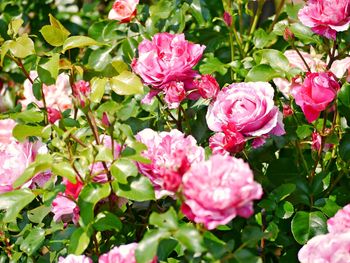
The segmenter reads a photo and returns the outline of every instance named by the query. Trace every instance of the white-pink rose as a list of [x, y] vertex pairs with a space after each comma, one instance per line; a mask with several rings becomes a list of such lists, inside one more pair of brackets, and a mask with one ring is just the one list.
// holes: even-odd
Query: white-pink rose
[[151, 164], [137, 163], [140, 173], [141, 173], [149, 178], [153, 184], [156, 192], [156, 197], [159, 198], [166, 194], [176, 192], [181, 183], [181, 179], [183, 175], [190, 167], [193, 164], [204, 160], [204, 148], [197, 146], [196, 141], [192, 136], [187, 136], [175, 129], [168, 132], [162, 132], [158, 133], [150, 129], [144, 129], [136, 135], [137, 139], [149, 148], [141, 154], [145, 157], [151, 160]]
[[301, 22], [306, 26], [310, 27], [314, 33], [315, 33], [330, 39], [336, 39], [336, 33], [341, 31], [345, 31], [349, 28], [350, 20], [350, 9], [348, 0], [308, 0], [306, 5], [299, 11], [298, 15]]
[[301, 263], [350, 263], [350, 235], [349, 231], [344, 233], [331, 233], [323, 235], [319, 235], [314, 237], [305, 244], [301, 249], [298, 254], [298, 258]]
[[209, 106], [206, 118], [208, 126], [212, 131], [219, 132], [223, 132], [228, 126], [235, 127], [237, 131], [246, 137], [259, 137], [269, 135], [271, 134], [279, 136], [284, 134], [283, 116], [278, 107], [274, 105], [274, 91], [271, 85], [265, 82], [250, 82], [246, 83], [234, 83], [220, 91], [215, 101]]
[[[58, 110], [63, 111], [72, 107], [72, 103], [71, 94], [72, 94], [68, 75], [62, 72], [57, 78], [55, 85], [43, 85], [43, 90], [47, 106]], [[25, 107], [32, 102], [36, 103], [39, 107], [43, 107], [43, 103], [42, 100], [38, 101], [34, 96], [32, 89], [32, 83], [27, 79], [24, 83], [24, 90], [23, 94], [26, 99], [20, 100], [21, 104]], [[37, 72], [31, 70], [30, 74], [31, 80], [35, 80], [38, 76]]]
[[218, 155], [214, 155], [207, 161], [193, 164], [189, 171], [183, 176], [183, 192], [185, 200], [182, 206], [183, 213], [191, 220], [195, 222], [204, 224], [206, 228], [210, 230], [215, 228], [219, 225], [225, 225], [238, 215], [245, 218], [250, 217], [253, 213], [253, 200], [260, 199], [263, 193], [260, 184], [256, 183], [249, 165], [242, 160], [233, 157]]
[[108, 18], [113, 20], [117, 20], [121, 22], [121, 23], [125, 23], [129, 22], [136, 16], [136, 12], [137, 12], [136, 8], [139, 2], [139, 0], [117, 0], [113, 5], [113, 6], [108, 15]]
[[[104, 254], [99, 257], [99, 263], [136, 263], [135, 252], [136, 249], [138, 245], [137, 243], [129, 243], [131, 244], [124, 245], [118, 246], [120, 247], [115, 247], [109, 251], [110, 252]], [[151, 263], [157, 263], [156, 256], [152, 261], [148, 262]]]
[[54, 221], [59, 221], [68, 222], [73, 221], [74, 224], [77, 224], [80, 216], [79, 214], [80, 210], [76, 203], [67, 196], [59, 194], [53, 201], [51, 210], [54, 214], [54, 218], [53, 216]]
[[89, 258], [83, 255], [77, 255], [71, 254], [64, 258], [62, 257], [59, 258], [58, 263], [93, 263], [93, 261]]
[[340, 79], [343, 78], [345, 73], [347, 73], [346, 75], [346, 79], [349, 83], [350, 79], [350, 57], [346, 57], [345, 59], [339, 60], [334, 61], [330, 69], [330, 70], [336, 77]]
[[347, 205], [336, 213], [333, 217], [328, 220], [327, 223], [328, 231], [331, 233], [340, 233], [349, 232], [349, 236], [350, 234], [350, 204]]

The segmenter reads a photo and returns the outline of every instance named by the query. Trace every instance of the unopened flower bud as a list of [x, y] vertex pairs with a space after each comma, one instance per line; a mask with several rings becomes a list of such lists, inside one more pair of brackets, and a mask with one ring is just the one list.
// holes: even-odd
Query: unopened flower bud
[[293, 40], [295, 37], [293, 33], [290, 29], [289, 27], [286, 27], [283, 33], [283, 36], [284, 40], [288, 42]]
[[223, 15], [223, 20], [224, 18], [225, 24], [229, 27], [231, 27], [232, 23], [232, 17], [229, 13], [225, 11]]
[[108, 116], [106, 112], [103, 112], [102, 119], [102, 123], [105, 127], [109, 127], [110, 126], [110, 122]]
[[52, 108], [48, 107], [50, 108], [47, 108], [48, 119], [49, 123], [53, 124], [58, 120], [62, 118], [62, 115], [60, 111], [56, 109]]
[[284, 106], [283, 104], [283, 115], [285, 118], [294, 114], [294, 112], [290, 105], [285, 104]]

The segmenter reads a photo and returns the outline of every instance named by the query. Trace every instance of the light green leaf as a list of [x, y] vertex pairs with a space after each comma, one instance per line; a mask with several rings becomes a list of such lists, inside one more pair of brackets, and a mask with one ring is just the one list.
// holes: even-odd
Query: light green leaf
[[13, 136], [19, 141], [24, 141], [27, 137], [32, 136], [41, 136], [42, 134], [43, 127], [41, 126], [32, 126], [21, 124], [19, 124], [15, 126], [12, 132]]
[[90, 97], [91, 101], [95, 103], [99, 103], [101, 100], [104, 94], [106, 85], [107, 85], [108, 81], [106, 78], [102, 78], [102, 79], [95, 77], [90, 81], [91, 85], [91, 92]]
[[24, 58], [30, 55], [35, 54], [34, 44], [32, 40], [26, 35], [24, 35], [14, 40], [16, 41], [12, 41], [10, 46], [10, 50], [15, 57], [20, 58]]
[[81, 48], [89, 46], [103, 45], [102, 44], [89, 37], [83, 36], [73, 36], [68, 38], [64, 41], [63, 48], [62, 52], [64, 53], [66, 51], [70, 49], [77, 48]]
[[128, 184], [123, 184], [119, 183], [115, 180], [112, 184], [113, 184], [113, 188], [116, 194], [119, 196], [127, 198], [131, 200], [138, 201], [142, 201], [153, 200], [155, 199], [153, 187], [149, 179], [144, 176], [139, 176], [137, 177], [130, 177], [128, 180]]
[[8, 35], [12, 35], [14, 37], [17, 35], [20, 28], [23, 24], [24, 22], [22, 18], [17, 18], [19, 19], [15, 19], [11, 20], [11, 21], [8, 26], [8, 29], [7, 33]]
[[281, 74], [279, 73], [270, 66], [265, 64], [261, 64], [252, 68], [248, 73], [245, 80], [247, 82], [252, 82], [261, 81], [268, 82], [274, 78], [279, 77], [281, 77]]
[[119, 95], [127, 95], [142, 94], [143, 92], [143, 85], [139, 77], [133, 73], [128, 71], [124, 71], [119, 75], [110, 79], [109, 83], [113, 91], [117, 93]]
[[130, 160], [125, 158], [121, 158], [117, 160], [116, 160], [111, 167], [111, 174], [116, 178], [118, 182], [122, 184], [126, 184], [128, 183], [127, 179], [131, 176], [133, 177], [137, 176], [138, 172], [138, 170], [134, 163]]
[[40, 228], [34, 228], [33, 230], [32, 228], [29, 234], [23, 241], [21, 244], [20, 249], [24, 252], [30, 256], [31, 255], [35, 253], [41, 246], [45, 239], [45, 230]]
[[52, 166], [52, 173], [56, 175], [58, 175], [64, 177], [73, 183], [76, 183], [76, 174], [71, 164], [65, 161], [61, 161], [63, 162], [54, 162]]

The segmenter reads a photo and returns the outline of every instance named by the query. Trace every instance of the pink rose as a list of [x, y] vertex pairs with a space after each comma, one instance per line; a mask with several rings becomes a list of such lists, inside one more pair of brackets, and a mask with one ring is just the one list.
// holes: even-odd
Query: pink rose
[[235, 127], [237, 131], [246, 137], [259, 137], [271, 134], [279, 136], [285, 133], [282, 120], [283, 118], [282, 114], [274, 104], [274, 91], [269, 83], [261, 82], [250, 82], [248, 83], [234, 83], [220, 91], [215, 101], [209, 106], [206, 118], [208, 126], [212, 131], [219, 132], [224, 132], [225, 127]]
[[[46, 86], [48, 85], [43, 85], [43, 89], [46, 101], [47, 107], [54, 108], [58, 110], [63, 111], [72, 107], [71, 93], [71, 89], [69, 81], [69, 77], [66, 73], [61, 73], [57, 78], [55, 85]], [[24, 83], [24, 90], [23, 94], [26, 99], [20, 100], [21, 104], [25, 107], [32, 102], [36, 103], [39, 107], [43, 107], [43, 103], [42, 100], [38, 101], [33, 95], [32, 86], [31, 82], [27, 79]], [[38, 76], [37, 72], [31, 70], [30, 75], [32, 80], [36, 79]]]
[[313, 263], [317, 262], [324, 263], [350, 263], [350, 235], [348, 231], [344, 233], [331, 233], [324, 235], [319, 235], [314, 237], [305, 244], [301, 249], [298, 254], [298, 258], [301, 263]]
[[297, 85], [293, 87], [292, 94], [294, 97], [297, 105], [299, 105], [302, 109], [308, 122], [310, 123], [314, 121], [319, 117], [320, 113], [326, 109], [331, 102], [336, 98], [337, 92], [341, 87], [332, 72], [324, 72], [322, 73], [307, 73], [306, 77], [302, 85]]
[[343, 208], [337, 212], [334, 216], [327, 221], [328, 231], [331, 233], [339, 233], [350, 232], [350, 203]]
[[74, 224], [77, 224], [79, 220], [80, 215], [79, 214], [80, 210], [76, 203], [69, 197], [68, 196], [59, 194], [53, 201], [51, 210], [54, 214], [54, 218], [53, 216], [54, 221], [62, 221], [66, 223], [67, 222], [73, 221]]
[[290, 105], [286, 104], [284, 104], [283, 107], [283, 117], [285, 118], [290, 116], [294, 114], [294, 112]]
[[62, 257], [59, 258], [58, 263], [93, 263], [93, 261], [89, 258], [83, 255], [75, 255], [71, 254], [64, 258]]
[[[308, 65], [312, 72], [325, 71], [327, 64], [320, 59], [319, 60], [318, 55], [314, 56], [306, 52], [300, 51], [300, 55], [301, 54]], [[295, 50], [288, 50], [284, 52], [284, 54], [288, 60], [290, 68], [296, 68], [303, 72], [307, 72], [308, 70], [305, 64], [301, 58]], [[278, 89], [287, 97], [289, 96], [293, 85], [298, 82], [302, 82], [301, 76], [296, 76], [292, 82], [286, 79], [278, 78], [273, 79], [274, 82]]]
[[195, 85], [197, 88], [200, 95], [205, 99], [215, 99], [220, 89], [219, 85], [214, 77], [210, 75], [204, 75], [200, 78], [196, 80], [195, 81]]
[[113, 5], [113, 6], [108, 15], [108, 18], [113, 20], [117, 20], [121, 22], [122, 23], [127, 23], [131, 21], [136, 15], [137, 11], [136, 8], [139, 2], [139, 0], [117, 0]]
[[298, 15], [301, 22], [306, 26], [311, 27], [312, 31], [315, 33], [330, 39], [336, 39], [336, 33], [341, 31], [345, 31], [348, 29], [350, 22], [350, 9], [348, 0], [309, 0], [305, 6], [299, 11]]
[[137, 163], [139, 171], [150, 179], [154, 186], [157, 198], [161, 198], [163, 195], [175, 193], [180, 185], [182, 176], [190, 167], [193, 164], [204, 160], [204, 149], [196, 145], [196, 140], [191, 136], [184, 137], [186, 136], [178, 130], [172, 130], [169, 132], [162, 132], [158, 133], [150, 129], [144, 129], [136, 135], [137, 140], [145, 144], [149, 148], [143, 152], [143, 156], [151, 160], [151, 164]]
[[197, 223], [203, 223], [207, 229], [211, 230], [215, 228], [219, 225], [225, 225], [238, 215], [247, 218], [253, 214], [253, 200], [260, 199], [263, 193], [260, 184], [256, 183], [249, 165], [242, 160], [233, 157], [217, 155], [213, 155], [208, 161], [193, 164], [189, 171], [183, 177], [183, 192], [185, 199], [182, 208], [183, 213], [191, 220]]
[[[136, 249], [138, 244], [136, 243], [129, 243], [131, 244], [124, 245], [118, 246], [120, 247], [115, 247], [107, 253], [104, 254], [99, 257], [99, 263], [136, 263], [135, 252]], [[156, 256], [152, 261], [148, 262], [151, 263], [156, 263], [157, 261]]]
[[224, 132], [220, 132], [215, 134], [211, 137], [209, 139], [209, 146], [212, 150], [213, 155], [214, 154], [220, 154], [225, 155], [237, 153], [243, 150], [245, 145], [246, 141], [243, 135], [237, 131], [235, 127], [229, 127], [231, 128], [226, 128], [225, 127]]
[[12, 131], [15, 126], [16, 126], [16, 122], [14, 120], [10, 119], [3, 119], [5, 120], [0, 120], [0, 143], [9, 143], [15, 139], [12, 135]]
[[[184, 87], [186, 91], [192, 90], [192, 80], [199, 74], [192, 69], [200, 60], [205, 47], [198, 44], [191, 43], [186, 40], [184, 34], [159, 33], [153, 36], [152, 41], [144, 40], [140, 43], [138, 49], [139, 57], [134, 59], [131, 66], [134, 72], [140, 76], [146, 85], [151, 85], [154, 90], [150, 95], [154, 96], [165, 88], [164, 85], [172, 81], [180, 82], [184, 82]], [[149, 96], [145, 102], [150, 100]]]
[[164, 85], [164, 91], [165, 95], [164, 99], [170, 109], [176, 108], [180, 105], [181, 101], [185, 99], [186, 95], [186, 92], [184, 88], [184, 84], [185, 83], [181, 82], [172, 81], [167, 84]]

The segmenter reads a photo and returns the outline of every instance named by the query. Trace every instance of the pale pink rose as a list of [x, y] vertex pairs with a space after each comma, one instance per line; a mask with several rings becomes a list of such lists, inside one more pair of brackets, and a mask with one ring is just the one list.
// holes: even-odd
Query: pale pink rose
[[113, 6], [108, 15], [108, 18], [113, 20], [117, 20], [121, 22], [121, 23], [125, 23], [129, 22], [136, 16], [136, 12], [137, 12], [136, 8], [139, 2], [139, 0], [116, 0]]
[[83, 255], [77, 255], [71, 254], [64, 258], [62, 257], [59, 258], [58, 263], [93, 263], [93, 261], [89, 258]]
[[349, 232], [349, 236], [350, 234], [350, 204], [348, 204], [337, 212], [334, 216], [327, 221], [327, 223], [328, 231], [331, 233], [340, 233]]
[[[301, 51], [300, 50], [300, 54], [301, 54], [308, 65], [312, 73], [313, 72], [324, 71], [326, 68], [327, 64], [317, 57], [319, 56], [312, 56], [311, 54]], [[307, 72], [308, 70], [305, 64], [301, 58], [295, 50], [288, 50], [284, 52], [284, 54], [288, 60], [290, 68], [296, 68], [300, 70], [302, 72]], [[291, 83], [288, 79], [278, 78], [273, 79], [274, 82], [278, 89], [287, 97], [291, 94], [290, 93], [293, 83], [302, 82], [301, 76], [297, 76]]]
[[346, 79], [349, 83], [350, 79], [350, 71], [349, 73], [350, 65], [350, 57], [346, 57], [345, 59], [339, 60], [334, 61], [330, 69], [330, 70], [336, 77], [340, 79], [343, 78], [345, 73], [347, 73], [346, 75]]
[[227, 156], [218, 155], [214, 155], [207, 161], [194, 164], [183, 177], [183, 192], [185, 200], [182, 206], [183, 213], [191, 220], [197, 223], [202, 223], [207, 229], [211, 230], [220, 225], [226, 224], [238, 215], [245, 218], [249, 217], [254, 213], [253, 208], [253, 200], [260, 199], [263, 193], [262, 188], [259, 184], [254, 181], [253, 174], [248, 164], [241, 159]]
[[297, 85], [293, 87], [292, 91], [292, 95], [294, 96], [296, 104], [300, 106], [303, 111], [308, 122], [310, 123], [314, 121], [319, 117], [320, 113], [326, 109], [331, 102], [336, 98], [337, 92], [341, 87], [332, 72], [324, 72], [322, 73], [307, 73], [306, 77], [302, 85]]
[[145, 84], [152, 86], [153, 92], [147, 96], [144, 102], [150, 101], [152, 95], [154, 96], [165, 88], [164, 85], [172, 81], [180, 82], [184, 82], [184, 87], [186, 91], [192, 90], [192, 80], [199, 74], [192, 69], [199, 61], [201, 59], [205, 46], [188, 42], [183, 34], [157, 33], [159, 34], [154, 35], [151, 41], [145, 39], [139, 44], [138, 51], [139, 57], [134, 59], [131, 66], [134, 72], [140, 76]]
[[227, 126], [235, 127], [237, 131], [246, 137], [259, 137], [267, 135], [275, 135], [279, 136], [284, 134], [283, 116], [274, 104], [274, 91], [272, 87], [269, 83], [261, 82], [250, 82], [246, 83], [235, 83], [222, 89], [219, 93], [215, 101], [209, 106], [206, 118], [208, 126], [212, 131], [219, 132], [223, 132]]
[[54, 221], [62, 221], [66, 223], [67, 222], [73, 221], [74, 224], [78, 224], [77, 223], [79, 219], [79, 208], [75, 202], [67, 196], [59, 194], [53, 201], [52, 204], [51, 210], [54, 214], [54, 218], [53, 216]]
[[150, 179], [154, 186], [157, 198], [160, 198], [164, 195], [176, 192], [181, 183], [181, 179], [183, 175], [190, 167], [193, 164], [204, 160], [204, 148], [197, 146], [196, 141], [192, 136], [187, 136], [175, 129], [168, 132], [162, 132], [158, 133], [150, 129], [144, 129], [136, 135], [137, 140], [145, 144], [149, 148], [141, 154], [145, 157], [151, 160], [151, 164], [137, 163], [139, 171]]
[[215, 99], [220, 89], [219, 85], [214, 77], [210, 75], [204, 75], [199, 78], [200, 79], [195, 80], [195, 85], [197, 88], [200, 95], [205, 99]]
[[12, 184], [21, 176], [24, 171], [32, 161], [32, 154], [29, 148], [25, 145], [14, 140], [8, 143], [4, 143], [0, 142], [0, 194], [9, 191], [13, 190]]
[[349, 231], [344, 233], [331, 233], [323, 235], [319, 235], [314, 237], [305, 244], [301, 249], [298, 254], [298, 258], [301, 263], [350, 263], [350, 235]]
[[184, 88], [184, 84], [185, 83], [181, 82], [172, 81], [164, 85], [164, 91], [165, 95], [164, 99], [170, 109], [173, 109], [179, 107], [180, 103], [184, 100], [186, 96], [186, 92]]
[[336, 33], [341, 31], [345, 31], [349, 28], [350, 20], [350, 9], [348, 0], [308, 0], [307, 4], [299, 11], [298, 15], [301, 22], [306, 26], [311, 28], [314, 33], [318, 34], [327, 38], [335, 40], [336, 38]]
[[[48, 107], [54, 108], [58, 110], [63, 111], [67, 109], [72, 108], [71, 91], [69, 80], [69, 76], [64, 73], [58, 75], [55, 85], [48, 86], [43, 84], [43, 89], [47, 106]], [[24, 90], [23, 94], [26, 99], [20, 100], [21, 104], [25, 107], [32, 102], [36, 103], [39, 107], [43, 107], [43, 103], [42, 100], [38, 101], [34, 96], [32, 89], [32, 83], [27, 79], [24, 83]], [[31, 71], [30, 74], [31, 79], [34, 80], [38, 77], [37, 71]]]
[[16, 122], [14, 120], [10, 119], [3, 119], [5, 120], [0, 120], [0, 143], [9, 143], [14, 140], [15, 140], [12, 135], [12, 131], [15, 126], [16, 126]]
[[237, 131], [235, 127], [234, 126], [232, 127], [224, 128], [223, 132], [216, 133], [211, 137], [209, 139], [209, 146], [212, 150], [213, 155], [214, 154], [220, 154], [225, 155], [234, 154], [239, 152], [243, 150], [245, 145], [246, 141], [243, 135]]
[[[136, 263], [135, 252], [136, 249], [138, 244], [136, 243], [129, 243], [131, 244], [124, 245], [118, 246], [120, 247], [115, 247], [107, 253], [104, 254], [99, 257], [99, 263]], [[154, 259], [149, 262], [150, 263], [156, 263], [157, 261], [156, 256]]]

